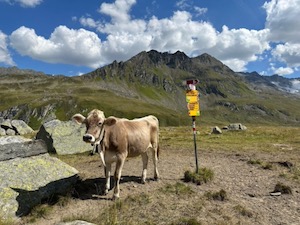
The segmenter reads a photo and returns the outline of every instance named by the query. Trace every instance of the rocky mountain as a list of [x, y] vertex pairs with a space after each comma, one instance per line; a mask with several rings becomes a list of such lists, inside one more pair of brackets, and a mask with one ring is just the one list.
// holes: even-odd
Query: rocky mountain
[[28, 69], [20, 69], [14, 66], [12, 67], [0, 67], [0, 75], [12, 75], [10, 74], [19, 75], [29, 74], [34, 75], [46, 75], [42, 72], [39, 72], [34, 70]]
[[246, 80], [249, 84], [250, 85], [255, 88], [260, 88], [264, 91], [264, 88], [268, 87], [272, 89], [276, 89], [281, 91], [300, 95], [300, 78], [289, 79], [278, 75], [267, 76], [263, 76], [257, 73], [258, 72], [253, 72], [251, 73], [239, 73], [240, 75], [245, 77]]
[[[198, 79], [200, 83], [196, 86], [200, 93], [201, 119], [202, 123], [225, 123], [232, 122], [255, 123], [300, 124], [299, 100], [298, 89], [293, 90], [297, 85], [298, 79], [292, 80], [277, 76], [267, 77], [254, 73], [236, 73], [218, 60], [207, 54], [203, 54], [193, 58], [188, 57], [185, 53], [179, 51], [173, 54], [157, 52], [153, 50], [148, 52], [142, 52], [124, 62], [115, 61], [108, 65], [97, 69], [87, 74], [77, 77], [51, 76], [43, 74], [31, 73], [27, 70], [23, 73], [10, 72], [0, 73], [0, 95], [1, 99], [0, 108], [0, 117], [24, 119], [32, 128], [37, 127], [42, 123], [51, 119], [69, 120], [74, 113], [80, 112], [84, 114], [94, 108], [102, 109], [107, 116], [112, 115], [131, 118], [142, 116], [148, 114], [155, 114], [160, 120], [162, 125], [185, 125], [190, 123], [190, 119], [187, 115], [187, 111], [185, 99], [185, 92], [186, 86], [183, 82], [188, 79]], [[18, 71], [15, 67], [13, 71]]]

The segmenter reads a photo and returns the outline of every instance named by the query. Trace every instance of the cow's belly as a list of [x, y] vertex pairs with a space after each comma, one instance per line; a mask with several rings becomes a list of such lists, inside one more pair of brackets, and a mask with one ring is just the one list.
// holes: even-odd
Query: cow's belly
[[147, 144], [149, 145], [139, 145], [129, 146], [128, 151], [128, 157], [135, 157], [140, 155], [148, 150], [151, 146], [151, 144]]

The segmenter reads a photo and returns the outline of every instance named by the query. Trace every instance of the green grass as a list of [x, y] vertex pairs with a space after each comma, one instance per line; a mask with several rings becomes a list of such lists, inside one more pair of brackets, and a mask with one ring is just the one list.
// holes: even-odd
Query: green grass
[[161, 190], [163, 193], [169, 193], [179, 195], [189, 195], [194, 193], [191, 188], [191, 187], [188, 186], [182, 183], [178, 182], [175, 184], [168, 184], [164, 186]]
[[192, 182], [198, 184], [196, 185], [200, 185], [208, 182], [212, 180], [214, 176], [214, 172], [210, 169], [206, 168], [200, 168], [198, 171], [194, 172], [189, 171], [185, 171], [184, 176], [184, 181], [187, 182]]

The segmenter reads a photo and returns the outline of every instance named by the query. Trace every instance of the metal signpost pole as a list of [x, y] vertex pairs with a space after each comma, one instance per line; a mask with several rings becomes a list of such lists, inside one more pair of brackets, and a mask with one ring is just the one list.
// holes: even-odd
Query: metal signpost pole
[[197, 174], [199, 170], [198, 161], [197, 145], [196, 140], [196, 125], [195, 120], [196, 122], [196, 117], [194, 116], [192, 116], [192, 125], [193, 131], [194, 147], [195, 158], [196, 166], [196, 172]]
[[189, 116], [192, 117], [192, 124], [194, 143], [194, 149], [196, 165], [196, 172], [197, 174], [199, 170], [198, 161], [197, 147], [196, 140], [196, 116], [200, 116], [199, 96], [199, 94], [197, 90], [195, 85], [200, 81], [193, 79], [195, 80], [186, 80], [187, 89], [186, 93], [186, 97], [187, 107], [189, 111]]

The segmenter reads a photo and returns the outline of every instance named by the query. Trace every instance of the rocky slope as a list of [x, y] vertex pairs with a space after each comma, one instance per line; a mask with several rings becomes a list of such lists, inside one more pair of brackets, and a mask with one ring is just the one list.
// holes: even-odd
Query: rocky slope
[[158, 116], [161, 121], [162, 125], [182, 125], [190, 123], [186, 110], [185, 93], [186, 86], [182, 83], [187, 79], [198, 79], [200, 83], [196, 86], [200, 93], [200, 99], [203, 122], [211, 123], [226, 122], [294, 124], [300, 124], [299, 99], [299, 79], [288, 79], [277, 76], [267, 77], [254, 73], [236, 73], [218, 60], [207, 54], [203, 54], [197, 57], [191, 58], [179, 51], [173, 54], [158, 52], [153, 50], [148, 52], [142, 52], [125, 62], [115, 62], [79, 77], [51, 76], [29, 70], [21, 71], [16, 68], [0, 70], [0, 95], [1, 99], [0, 108], [0, 117], [23, 120], [34, 128], [38, 128], [41, 123], [57, 118], [61, 120], [69, 120], [73, 114], [78, 112], [85, 113], [94, 108], [101, 108], [107, 116], [112, 115], [131, 118], [151, 114]]

